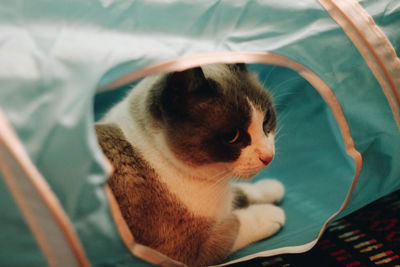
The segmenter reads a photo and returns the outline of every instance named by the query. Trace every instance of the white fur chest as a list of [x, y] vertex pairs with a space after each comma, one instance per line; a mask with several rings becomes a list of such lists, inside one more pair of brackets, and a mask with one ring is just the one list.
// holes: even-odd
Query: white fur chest
[[[198, 169], [191, 170], [189, 166], [183, 166], [166, 146], [162, 133], [158, 132], [150, 127], [145, 129], [139, 125], [136, 118], [132, 116], [129, 104], [132, 100], [128, 97], [122, 102], [113, 108], [100, 123], [111, 123], [116, 124], [120, 127], [128, 141], [141, 153], [143, 157], [158, 174], [161, 182], [165, 184], [170, 192], [174, 194], [194, 215], [217, 219], [222, 218], [231, 212], [232, 197], [230, 179], [224, 175], [219, 175], [212, 173], [212, 166]], [[136, 88], [136, 93], [132, 97], [137, 98], [146, 98], [146, 92]], [[140, 103], [138, 103], [140, 109]]]
[[[188, 170], [179, 168], [180, 163], [164, 145], [160, 135], [155, 135], [159, 138], [150, 138], [147, 136], [139, 139], [142, 141], [137, 143], [139, 134], [131, 128], [129, 135], [134, 136], [136, 141], [131, 142], [135, 147], [139, 149], [143, 156], [159, 176], [161, 182], [165, 184], [170, 192], [174, 194], [192, 213], [198, 216], [203, 216], [218, 219], [228, 214], [231, 210], [231, 206], [232, 200], [230, 182], [226, 177], [221, 177], [213, 179], [209, 179], [192, 176]], [[197, 173], [194, 169], [192, 173]]]
[[232, 197], [230, 184], [226, 179], [213, 181], [203, 180], [186, 176], [185, 174], [176, 172], [169, 169], [159, 170], [161, 179], [167, 186], [167, 188], [179, 198], [193, 214], [217, 219], [222, 218], [231, 212]]

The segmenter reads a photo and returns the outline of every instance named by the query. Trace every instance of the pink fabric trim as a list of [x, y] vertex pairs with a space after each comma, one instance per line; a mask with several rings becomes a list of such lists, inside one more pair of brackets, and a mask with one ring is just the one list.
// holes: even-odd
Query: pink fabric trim
[[367, 63], [369, 67], [380, 84], [385, 95], [392, 110], [393, 116], [400, 132], [400, 60], [397, 56], [395, 51], [388, 39], [381, 29], [377, 26], [372, 18], [356, 0], [318, 0], [321, 4], [329, 13], [336, 22], [341, 26], [344, 31], [353, 42]]
[[5, 182], [9, 189], [39, 245], [50, 266], [90, 266], [80, 242], [74, 231], [73, 227], [58, 200], [43, 177], [30, 160], [18, 138], [0, 109], [0, 170], [2, 171]]

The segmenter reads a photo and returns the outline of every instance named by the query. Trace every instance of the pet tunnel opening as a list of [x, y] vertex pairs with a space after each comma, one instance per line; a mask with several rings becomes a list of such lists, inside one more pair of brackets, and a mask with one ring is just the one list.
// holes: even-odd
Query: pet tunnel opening
[[[234, 254], [227, 261], [234, 261], [286, 252], [300, 252], [311, 248], [330, 215], [345, 208], [338, 216], [343, 216], [399, 188], [400, 158], [400, 108], [399, 11], [398, 4], [391, 0], [369, 1], [342, 0], [294, 1], [250, 1], [238, 4], [231, 1], [201, 1], [188, 4], [178, 1], [47, 1], [6, 1], [0, 8], [0, 88], [0, 219], [1, 225], [0, 238], [6, 245], [0, 251], [1, 264], [8, 266], [29, 264], [39, 266], [65, 261], [66, 257], [83, 265], [112, 265], [127, 266], [147, 263], [133, 255], [120, 236], [112, 216], [104, 185], [110, 169], [100, 151], [93, 127], [94, 120], [93, 104], [96, 87], [101, 91], [120, 87], [149, 74], [174, 71], [204, 64], [246, 62], [263, 77], [269, 75], [277, 80], [266, 79], [280, 91], [287, 90], [287, 94], [276, 92], [277, 109], [282, 113], [280, 120], [282, 127], [278, 139], [278, 159], [259, 176], [274, 176], [286, 184], [287, 192], [283, 205], [290, 212], [285, 229], [273, 238], [258, 243]], [[64, 241], [73, 236], [77, 251], [70, 245], [69, 254], [55, 235], [46, 234], [46, 243], [29, 223], [5, 179], [16, 183], [24, 193], [20, 194], [35, 218], [46, 219], [47, 223], [35, 225], [61, 234]], [[176, 263], [135, 244], [137, 254], [168, 266]], [[290, 220], [296, 219], [304, 208], [305, 218], [312, 221], [304, 229], [298, 228], [289, 236]], [[59, 200], [58, 212], [66, 214], [65, 218], [58, 222], [51, 210], [50, 194]], [[39, 186], [49, 193], [37, 195]], [[332, 206], [325, 208], [321, 206], [331, 200]], [[296, 113], [294, 109], [302, 107], [304, 111]], [[38, 207], [44, 208], [44, 212], [35, 212]], [[101, 102], [99, 92], [96, 105]], [[333, 179], [337, 184], [327, 185]], [[295, 149], [300, 153], [289, 153]], [[292, 173], [292, 167], [299, 171]]]
[[[278, 122], [276, 140], [276, 155], [274, 161], [254, 178], [252, 182], [265, 178], [275, 178], [284, 183], [286, 190], [285, 198], [281, 205], [287, 216], [286, 224], [280, 232], [274, 236], [251, 245], [233, 254], [226, 260], [230, 263], [259, 256], [267, 256], [287, 252], [304, 252], [314, 245], [326, 223], [331, 220], [333, 215], [345, 206], [345, 201], [349, 196], [353, 182], [357, 179], [361, 165], [361, 159], [355, 150], [345, 122], [340, 116], [341, 110], [333, 95], [329, 93], [329, 88], [313, 73], [299, 64], [281, 56], [265, 53], [244, 53], [218, 53], [211, 55], [200, 55], [157, 64], [129, 74], [101, 87], [95, 98], [94, 109], [96, 120], [100, 119], [112, 106], [120, 101], [136, 84], [138, 78], [160, 72], [169, 72], [199, 66], [199, 60], [202, 64], [247, 62], [249, 70], [257, 73], [261, 82], [272, 95], [278, 115]], [[126, 233], [126, 226], [119, 221], [119, 227], [125, 228], [119, 231]], [[130, 236], [125, 242], [131, 246], [133, 241]], [[325, 101], [321, 94], [330, 102]], [[115, 208], [113, 213], [119, 213]], [[338, 124], [337, 119], [342, 120]], [[342, 136], [343, 132], [348, 136]], [[121, 218], [120, 214], [115, 218]], [[307, 79], [314, 83], [313, 85]]]

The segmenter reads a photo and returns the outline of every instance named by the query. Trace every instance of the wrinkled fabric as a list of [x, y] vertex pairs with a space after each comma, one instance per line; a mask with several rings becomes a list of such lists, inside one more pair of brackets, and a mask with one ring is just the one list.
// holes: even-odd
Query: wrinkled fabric
[[[97, 144], [92, 124], [119, 95], [120, 89], [113, 92], [96, 92], [96, 88], [134, 71], [164, 60], [205, 52], [236, 51], [273, 52], [287, 57], [308, 67], [329, 85], [341, 105], [357, 149], [363, 156], [363, 168], [353, 196], [342, 216], [400, 187], [400, 138], [389, 106], [379, 84], [351, 41], [317, 1], [203, 1], [199, 2], [102, 0], [72, 1], [68, 0], [52, 1], [48, 0], [24, 1], [5, 0], [0, 5], [0, 106], [13, 126], [30, 157], [56, 194], [74, 226], [89, 258], [93, 265], [116, 265], [123, 266], [141, 262], [130, 254], [123, 244], [112, 219], [103, 188], [106, 179], [105, 160]], [[274, 95], [279, 117], [279, 132], [277, 136], [277, 155], [273, 163], [254, 180], [274, 176], [286, 185], [286, 195], [282, 205], [287, 215], [287, 223], [281, 232], [272, 238], [252, 245], [232, 255], [232, 259], [275, 248], [300, 245], [314, 240], [328, 218], [339, 209], [344, 200], [355, 173], [354, 161], [345, 153], [343, 142], [336, 122], [326, 104], [310, 84], [293, 71], [282, 67], [255, 65], [251, 67]], [[42, 266], [45, 260], [5, 186], [0, 185], [0, 241], [9, 244], [6, 250], [0, 250], [0, 262], [15, 266], [21, 259], [21, 253], [35, 266]], [[359, 2], [371, 14], [399, 52], [399, 5], [389, 0]]]

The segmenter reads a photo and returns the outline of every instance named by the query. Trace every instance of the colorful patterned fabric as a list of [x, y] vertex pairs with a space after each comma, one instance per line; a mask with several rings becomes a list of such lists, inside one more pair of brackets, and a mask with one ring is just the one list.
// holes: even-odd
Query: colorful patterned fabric
[[310, 251], [306, 253], [295, 255], [291, 255], [287, 254], [268, 258], [254, 260], [233, 265], [231, 267], [248, 266], [279, 267], [298, 267], [296, 266], [305, 267], [357, 267], [382, 266], [382, 267], [391, 266], [400, 267], [400, 190], [377, 201], [341, 219], [330, 224], [323, 236], [316, 246]]

